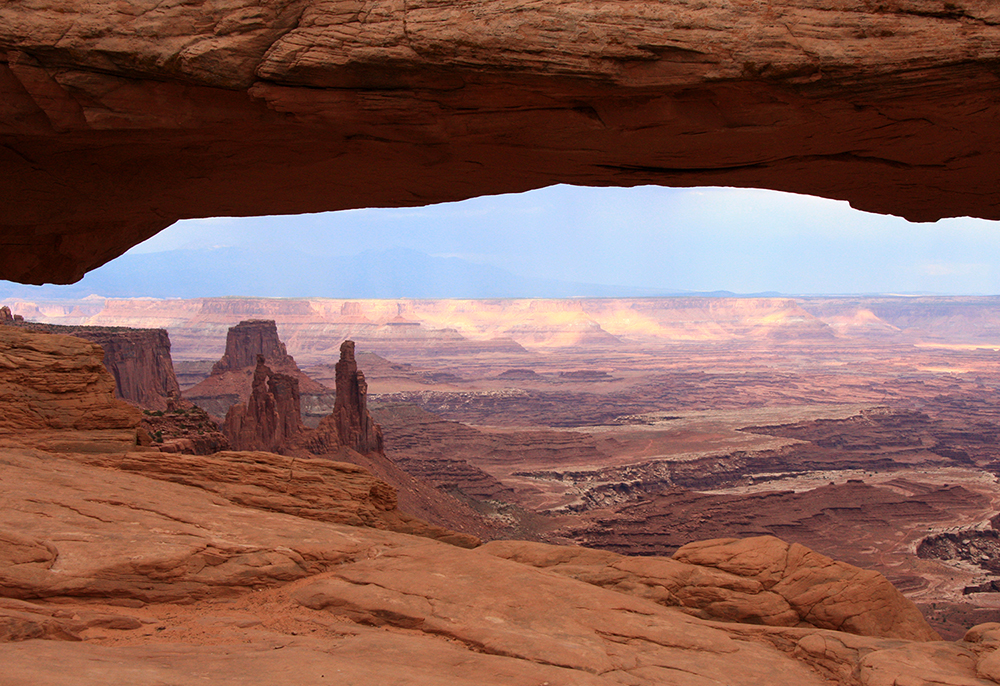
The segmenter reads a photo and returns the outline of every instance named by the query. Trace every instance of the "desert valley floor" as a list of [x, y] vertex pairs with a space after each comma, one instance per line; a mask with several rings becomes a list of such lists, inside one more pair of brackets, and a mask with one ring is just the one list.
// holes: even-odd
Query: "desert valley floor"
[[414, 513], [442, 526], [488, 539], [514, 538], [591, 547], [631, 555], [669, 556], [685, 544], [705, 539], [773, 535], [882, 574], [912, 599], [941, 634], [956, 639], [973, 623], [1000, 620], [1000, 533], [992, 527], [1000, 507], [1000, 302], [987, 298], [678, 299], [648, 300], [508, 301], [367, 301], [212, 299], [189, 301], [99, 300], [72, 303], [12, 303], [27, 319], [72, 325], [167, 327], [179, 389], [220, 421], [232, 400], [216, 408], [223, 391], [201, 391], [225, 346], [225, 331], [242, 319], [270, 319], [304, 374], [321, 389], [335, 387], [334, 351], [348, 336], [356, 341], [358, 365], [367, 380], [369, 409], [384, 433], [385, 454], [396, 467], [448, 497], [449, 507], [412, 505]]
[[1000, 684], [1000, 300], [989, 298], [884, 298], [699, 298], [490, 301], [358, 301], [261, 299], [14, 301], [0, 313], [0, 686], [211, 683], [250, 686], [308, 683], [399, 685], [523, 684], [632, 686]]

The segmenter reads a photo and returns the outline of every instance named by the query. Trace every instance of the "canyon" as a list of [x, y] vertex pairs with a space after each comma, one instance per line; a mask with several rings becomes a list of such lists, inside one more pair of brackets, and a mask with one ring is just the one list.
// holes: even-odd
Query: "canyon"
[[[998, 579], [992, 520], [1000, 506], [995, 484], [1000, 474], [997, 333], [1000, 329], [1000, 301], [994, 298], [876, 297], [868, 298], [692, 298], [481, 301], [381, 301], [202, 299], [193, 301], [111, 300], [14, 304], [14, 311], [75, 324], [168, 325], [178, 355], [185, 401], [194, 400], [205, 374], [228, 374], [219, 358], [247, 360], [267, 349], [310, 383], [346, 389], [371, 425], [352, 419], [342, 429], [334, 414], [316, 426], [335, 441], [303, 438], [315, 429], [293, 425], [294, 440], [249, 446], [300, 456], [335, 451], [347, 435], [361, 465], [398, 489], [400, 507], [435, 524], [490, 540], [509, 538], [593, 548], [626, 555], [668, 556], [701, 539], [771, 535], [882, 574], [917, 604], [936, 630], [953, 640], [977, 622], [1000, 620], [992, 584]], [[198, 339], [235, 314], [274, 318], [231, 327], [245, 333], [224, 341]], [[257, 366], [261, 389], [272, 372]], [[254, 368], [243, 367], [248, 387]]]
[[[997, 311], [995, 298], [853, 298], [633, 301], [116, 301], [92, 298], [76, 303], [16, 303], [0, 316], [0, 684], [212, 683], [361, 682], [611, 684], [1000, 684], [996, 555]], [[0, 6], [0, 278], [27, 283], [70, 283], [180, 218], [295, 213], [369, 206], [412, 206], [553, 184], [762, 187], [848, 200], [856, 207], [926, 221], [952, 216], [1000, 217], [997, 195], [998, 10], [984, 1], [600, 3], [573, 0], [517, 5], [504, 0], [470, 0], [456, 4], [285, 0], [71, 2], [44, 0]], [[246, 319], [271, 319], [306, 376], [321, 384], [352, 380], [372, 420], [333, 421], [339, 445], [320, 456], [225, 450], [219, 440], [186, 438], [164, 453], [141, 422], [155, 418], [204, 431], [168, 382], [139, 402], [165, 404], [149, 414], [116, 398], [145, 388], [122, 380], [164, 375], [163, 350], [161, 334], [106, 347], [65, 335], [27, 330], [16, 317], [41, 323], [167, 330], [182, 393], [211, 375], [230, 328]], [[266, 401], [268, 377], [291, 399], [296, 385], [251, 357], [248, 409], [258, 375], [256, 413], [296, 405]]]
[[[880, 575], [769, 535], [709, 540], [682, 545], [672, 556], [630, 557], [606, 550], [517, 540], [476, 541], [422, 521], [398, 509], [395, 489], [360, 466], [330, 458], [286, 456], [256, 451], [222, 451], [208, 456], [165, 454], [143, 439], [140, 411], [113, 397], [114, 383], [97, 345], [78, 338], [0, 325], [0, 360], [10, 373], [0, 378], [0, 403], [5, 431], [0, 434], [0, 494], [7, 505], [0, 513], [0, 683], [101, 684], [125, 679], [139, 685], [209, 679], [214, 683], [277, 685], [293, 674], [302, 682], [448, 683], [651, 684], [787, 684], [998, 683], [998, 623], [974, 625], [956, 641], [942, 641], [913, 604]], [[359, 382], [352, 346], [343, 346], [340, 379]], [[336, 457], [353, 457], [348, 447]]]

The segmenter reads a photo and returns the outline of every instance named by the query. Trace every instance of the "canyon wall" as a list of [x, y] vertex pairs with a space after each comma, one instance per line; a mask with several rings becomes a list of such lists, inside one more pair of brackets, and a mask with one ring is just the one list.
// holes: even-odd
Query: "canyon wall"
[[59, 326], [30, 323], [21, 326], [32, 331], [67, 334], [99, 344], [104, 351], [103, 362], [115, 379], [115, 395], [144, 409], [155, 410], [166, 410], [170, 399], [180, 397], [180, 389], [174, 372], [169, 334], [163, 329], [134, 329], [115, 327]]
[[809, 0], [605, 3], [565, 0], [516, 7], [507, 0], [466, 0], [458, 4], [367, 2], [354, 11], [322, 0], [237, 0], [225, 3], [131, 0], [114, 8], [95, 2], [6, 3], [0, 10], [0, 169], [0, 277], [27, 283], [70, 282], [181, 218], [285, 214], [375, 206], [412, 206], [563, 183], [630, 186], [642, 184], [762, 187], [848, 200], [858, 208], [925, 221], [964, 215], [1000, 219], [996, 194], [1000, 133], [995, 126], [1000, 27], [996, 6], [982, 0], [904, 0], [882, 3]]
[[[992, 343], [1000, 339], [1000, 299], [989, 297], [926, 297], [894, 298], [708, 298], [704, 297], [468, 300], [369, 300], [230, 298], [182, 300], [112, 299], [82, 303], [14, 301], [15, 309], [37, 320], [63, 324], [168, 328], [174, 359], [184, 361], [218, 359], [234, 317], [269, 317], [280, 326], [282, 340], [304, 364], [332, 363], [339, 358], [342, 340], [355, 340], [364, 350], [395, 359], [485, 353], [518, 356], [530, 350], [563, 349], [579, 346], [610, 350], [633, 346], [659, 346], [681, 342], [706, 343], [753, 341], [769, 344], [795, 340], [815, 343], [853, 337], [902, 342], [939, 341]], [[328, 398], [300, 377], [304, 405], [317, 418], [333, 411]], [[213, 413], [223, 416], [227, 406]], [[269, 336], [277, 342], [277, 331]], [[249, 394], [249, 372], [245, 385]]]
[[213, 366], [208, 377], [184, 392], [184, 397], [193, 402], [221, 421], [232, 405], [249, 401], [256, 380], [255, 371], [263, 361], [269, 371], [293, 378], [296, 382], [296, 407], [307, 406], [314, 424], [333, 409], [333, 391], [302, 373], [295, 361], [287, 352], [285, 345], [279, 338], [275, 321], [254, 319], [241, 322], [227, 330], [225, 354]]
[[133, 446], [136, 442], [136, 432], [141, 416], [138, 409], [114, 398], [115, 381], [102, 362], [103, 351], [97, 345], [71, 336], [55, 334], [38, 334], [10, 326], [0, 326], [0, 417], [0, 428], [5, 436], [12, 437], [25, 431], [64, 430], [98, 431], [108, 430], [131, 434]]

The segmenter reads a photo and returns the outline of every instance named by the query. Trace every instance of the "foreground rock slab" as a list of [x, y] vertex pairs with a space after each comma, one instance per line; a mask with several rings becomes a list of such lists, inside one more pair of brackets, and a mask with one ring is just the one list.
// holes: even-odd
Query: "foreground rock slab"
[[[136, 470], [94, 466], [100, 455], [77, 456], [10, 448], [0, 451], [0, 485], [0, 658], [4, 665], [1, 684], [191, 683], [196, 677], [224, 684], [278, 684], [294, 674], [298, 682], [437, 684], [451, 683], [650, 684], [892, 684], [924, 674], [940, 675], [939, 683], [980, 684], [990, 668], [989, 656], [998, 643], [987, 629], [960, 643], [910, 641], [852, 634], [809, 626], [771, 626], [701, 620], [640, 590], [654, 560], [633, 559], [604, 552], [516, 542], [497, 543], [473, 550], [391, 531], [332, 523], [276, 511], [276, 500], [224, 497], [226, 490], [144, 476]], [[752, 585], [753, 579], [707, 566], [662, 559], [689, 580], [699, 578], [703, 594]], [[598, 584], [592, 577], [599, 560], [629, 571], [635, 583]], [[781, 542], [751, 539], [737, 546], [743, 558], [768, 559]], [[717, 563], [735, 543], [721, 541], [703, 546]], [[517, 560], [528, 556], [561, 563], [545, 567]], [[166, 460], [202, 460], [202, 456], [148, 455]], [[234, 474], [247, 468], [233, 453], [229, 460]], [[854, 579], [833, 592], [850, 597]], [[178, 465], [177, 480], [196, 467]]]
[[698, 617], [772, 626], [808, 626], [838, 630], [863, 635], [926, 641], [939, 640], [915, 606], [878, 573], [833, 560], [797, 544], [789, 544], [769, 535], [744, 539], [720, 539], [697, 542], [681, 548], [672, 559], [656, 557], [629, 557], [606, 551], [515, 541], [493, 541], [483, 546], [482, 552], [541, 568], [582, 581], [677, 608]]

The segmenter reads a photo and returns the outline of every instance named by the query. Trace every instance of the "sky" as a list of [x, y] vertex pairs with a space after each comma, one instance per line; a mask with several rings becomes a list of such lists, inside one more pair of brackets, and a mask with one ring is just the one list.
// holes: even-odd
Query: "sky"
[[[239, 250], [228, 278], [225, 269], [194, 269], [185, 279], [191, 290], [216, 270], [205, 294], [360, 297], [359, 293], [315, 292], [349, 289], [341, 283], [308, 276], [325, 264], [342, 271], [357, 263], [374, 272], [384, 251], [397, 251], [382, 261], [394, 275], [391, 288], [372, 297], [431, 297], [418, 286], [432, 275], [463, 267], [462, 275], [439, 285], [453, 297], [476, 297], [482, 294], [463, 285], [470, 272], [482, 279], [535, 279], [523, 288], [545, 291], [554, 281], [574, 284], [558, 294], [598, 295], [595, 285], [614, 286], [637, 295], [676, 291], [805, 294], [886, 293], [1000, 294], [1000, 223], [964, 218], [917, 225], [896, 217], [859, 212], [844, 202], [763, 190], [723, 188], [585, 188], [561, 185], [518, 194], [490, 196], [420, 208], [360, 210], [293, 216], [188, 220], [175, 224], [87, 278], [77, 289], [114, 290], [116, 283], [156, 290], [149, 272], [166, 271], [161, 280], [169, 279], [170, 266], [210, 256], [207, 264], [224, 265]], [[273, 285], [263, 276], [242, 288], [278, 289], [271, 293], [223, 293], [228, 284], [239, 283], [238, 271], [256, 270], [254, 258], [283, 266]], [[430, 259], [411, 275], [406, 263]]]

